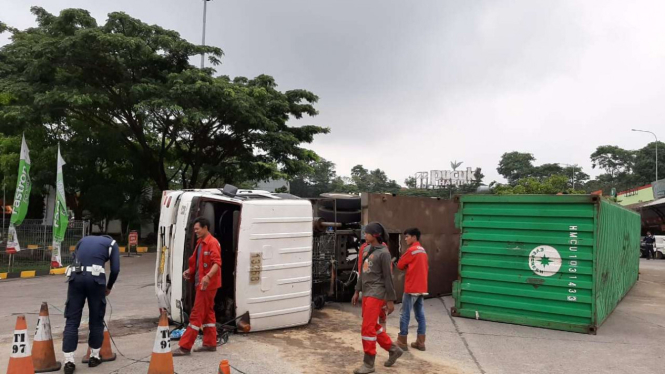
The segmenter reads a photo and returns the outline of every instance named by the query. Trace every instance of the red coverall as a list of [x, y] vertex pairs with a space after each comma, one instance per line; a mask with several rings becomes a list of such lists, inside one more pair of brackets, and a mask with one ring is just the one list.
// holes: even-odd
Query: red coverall
[[[221, 286], [221, 248], [219, 242], [210, 233], [204, 238], [198, 240], [196, 249], [189, 259], [189, 272], [190, 276], [189, 281], [195, 281], [197, 257], [201, 250], [198, 271], [198, 284], [196, 287], [196, 294], [194, 306], [190, 316], [189, 324], [179, 343], [180, 347], [185, 350], [191, 350], [200, 330], [203, 329], [204, 337], [203, 342], [203, 346], [216, 347], [217, 345], [216, 316], [214, 310], [214, 301], [217, 291]], [[212, 270], [213, 264], [217, 264], [220, 268], [215, 275], [211, 277], [209, 284], [206, 290], [201, 290], [201, 280]]]
[[386, 301], [371, 297], [362, 297], [362, 313], [363, 319], [361, 331], [363, 347], [364, 352], [369, 355], [374, 356], [377, 354], [376, 349], [376, 343], [378, 343], [381, 347], [387, 351], [392, 347], [392, 341], [385, 331], [384, 324], [379, 323], [378, 321], [380, 314], [385, 315], [385, 309]]
[[[363, 243], [359, 249], [358, 256], [358, 272], [360, 273], [362, 269], [363, 257], [364, 250], [368, 245], [367, 243]], [[386, 310], [382, 308], [379, 314], [378, 319], [379, 323], [383, 326], [386, 326], [387, 317], [386, 312]], [[387, 244], [383, 243], [381, 244], [387, 247], [388, 247]], [[363, 308], [364, 306], [364, 301], [363, 303]]]

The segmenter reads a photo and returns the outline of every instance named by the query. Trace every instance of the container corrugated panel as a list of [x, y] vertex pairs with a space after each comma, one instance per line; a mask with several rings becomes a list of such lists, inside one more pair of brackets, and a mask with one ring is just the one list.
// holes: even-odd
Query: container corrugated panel
[[639, 216], [633, 212], [607, 202], [596, 196], [578, 195], [551, 196], [543, 195], [497, 196], [485, 195], [469, 195], [461, 198], [457, 224], [461, 230], [459, 278], [454, 284], [453, 295], [456, 301], [453, 314], [464, 317], [528, 325], [570, 331], [593, 333], [635, 282], [639, 257]]
[[635, 283], [638, 277], [639, 269], [639, 259], [640, 253], [639, 249], [641, 222], [638, 214], [631, 211], [627, 214], [626, 209], [602, 200], [599, 221], [600, 219], [598, 246], [596, 257], [596, 279], [597, 321], [598, 325], [602, 324]]

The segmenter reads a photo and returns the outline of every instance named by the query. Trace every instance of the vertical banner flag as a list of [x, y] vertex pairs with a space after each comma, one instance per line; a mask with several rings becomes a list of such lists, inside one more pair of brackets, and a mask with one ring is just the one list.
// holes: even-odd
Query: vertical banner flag
[[23, 135], [20, 155], [19, 168], [16, 188], [10, 221], [10, 225], [8, 234], [7, 253], [15, 253], [21, 251], [16, 232], [15, 227], [20, 225], [23, 221], [27, 213], [31, 188], [31, 183], [29, 175], [30, 163], [29, 150], [24, 136]]
[[62, 167], [65, 163], [61, 155], [59, 146], [58, 145], [57, 168], [56, 197], [53, 226], [53, 247], [51, 263], [52, 263], [52, 267], [61, 267], [61, 243], [64, 239], [68, 224], [68, 212], [66, 204]]

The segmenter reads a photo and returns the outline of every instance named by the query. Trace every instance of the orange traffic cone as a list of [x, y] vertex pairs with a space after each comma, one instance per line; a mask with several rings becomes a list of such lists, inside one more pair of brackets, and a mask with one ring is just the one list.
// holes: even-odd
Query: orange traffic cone
[[61, 367], [61, 363], [56, 361], [53, 341], [52, 336], [48, 306], [47, 302], [43, 302], [40, 311], [35, 334], [32, 352], [34, 368], [36, 373], [59, 371]]
[[[116, 355], [113, 351], [111, 345], [110, 335], [105, 324], [104, 329], [104, 336], [102, 346], [100, 352], [100, 357], [102, 362], [114, 361], [116, 359]], [[91, 350], [89, 346], [86, 354], [82, 361], [84, 363], [88, 363], [91, 352]]]
[[230, 374], [230, 366], [228, 360], [222, 360], [220, 363], [219, 367], [218, 374]]
[[159, 322], [152, 354], [149, 367], [148, 374], [173, 374], [174, 372], [173, 356], [171, 350], [168, 316], [166, 311], [162, 311]]
[[18, 315], [16, 325], [13, 337], [12, 352], [10, 356], [7, 374], [16, 374], [33, 373], [35, 372], [31, 355], [31, 348], [27, 328], [26, 320], [24, 315]]

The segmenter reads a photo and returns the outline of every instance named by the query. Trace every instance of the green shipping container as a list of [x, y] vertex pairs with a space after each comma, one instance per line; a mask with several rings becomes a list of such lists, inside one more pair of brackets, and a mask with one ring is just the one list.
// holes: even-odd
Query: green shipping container
[[638, 279], [640, 234], [640, 215], [597, 196], [589, 195], [519, 195], [515, 196], [469, 195], [460, 198], [460, 209], [456, 217], [456, 223], [461, 231], [459, 277], [452, 287], [455, 306], [452, 311], [455, 316], [594, 334]]

